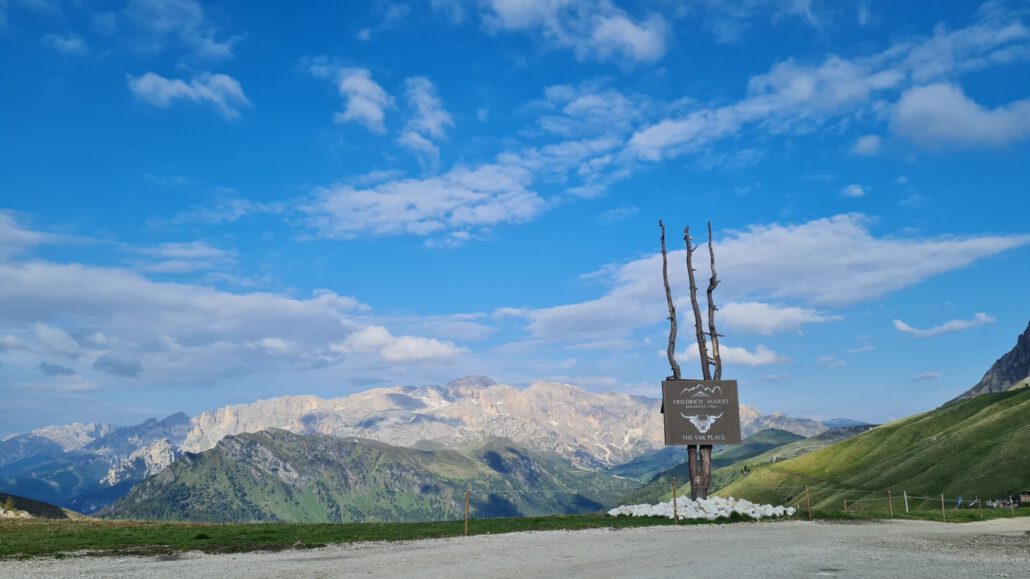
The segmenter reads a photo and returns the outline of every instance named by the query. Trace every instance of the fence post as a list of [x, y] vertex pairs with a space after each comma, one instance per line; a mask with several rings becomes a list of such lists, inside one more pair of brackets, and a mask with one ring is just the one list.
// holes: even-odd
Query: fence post
[[904, 502], [905, 512], [907, 515], [909, 512], [909, 506], [908, 502], [907, 491], [903, 491]]
[[678, 524], [678, 511], [676, 485], [676, 477], [673, 477], [671, 482], [672, 490], [672, 497], [673, 511], [675, 524]]
[[1014, 500], [1012, 496], [1009, 496], [1010, 514], [1012, 516], [1014, 516]]
[[806, 502], [809, 518], [810, 521], [814, 520], [811, 507], [810, 494], [809, 486], [805, 485]]
[[977, 496], [976, 499], [980, 520], [983, 520], [982, 507], [981, 502], [980, 504], [979, 496]]
[[946, 522], [945, 503], [943, 494], [941, 494], [940, 497], [941, 503], [942, 521]]
[[470, 501], [470, 489], [467, 488], [465, 495], [465, 509], [464, 532], [464, 536], [468, 537], [469, 529]]
[[847, 502], [846, 498], [844, 499], [843, 500], [843, 505], [844, 511], [846, 514], [847, 510]]
[[887, 495], [888, 493], [889, 506], [889, 510], [890, 518], [894, 518], [893, 505], [892, 491], [888, 488]]

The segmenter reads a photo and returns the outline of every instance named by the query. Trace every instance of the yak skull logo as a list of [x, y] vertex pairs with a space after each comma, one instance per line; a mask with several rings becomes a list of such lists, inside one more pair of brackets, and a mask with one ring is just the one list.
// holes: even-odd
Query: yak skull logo
[[681, 413], [682, 417], [690, 421], [701, 434], [707, 433], [716, 420], [722, 417], [724, 413], [720, 413], [719, 415], [693, 415], [689, 416]]

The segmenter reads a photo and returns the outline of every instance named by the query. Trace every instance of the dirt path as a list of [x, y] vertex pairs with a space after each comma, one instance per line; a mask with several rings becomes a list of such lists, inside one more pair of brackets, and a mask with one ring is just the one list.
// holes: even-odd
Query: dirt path
[[368, 543], [305, 551], [227, 555], [186, 554], [174, 559], [92, 557], [8, 562], [0, 563], [0, 577], [160, 577], [193, 579], [203, 577], [289, 578], [354, 576], [442, 578], [473, 577], [834, 577], [1030, 577], [1030, 519], [1020, 518], [961, 524], [908, 521], [865, 523], [819, 523], [795, 522], [560, 532], [540, 532], [394, 543]]

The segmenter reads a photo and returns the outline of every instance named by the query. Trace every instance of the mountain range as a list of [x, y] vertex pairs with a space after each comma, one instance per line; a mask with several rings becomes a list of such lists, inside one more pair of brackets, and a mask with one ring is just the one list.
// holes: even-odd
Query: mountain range
[[967, 399], [975, 396], [987, 393], [1003, 392], [1011, 389], [1024, 388], [1030, 386], [1030, 322], [1028, 322], [1027, 328], [1017, 339], [1016, 345], [992, 365], [977, 384], [950, 402]]
[[[483, 376], [470, 376], [439, 386], [378, 388], [339, 398], [325, 399], [314, 396], [290, 396], [224, 407], [191, 418], [181, 413], [129, 427], [94, 424], [47, 427], [26, 434], [6, 436], [0, 443], [0, 490], [41, 500], [89, 514], [124, 495], [134, 484], [167, 468], [185, 453], [198, 453], [212, 449], [226, 437], [277, 429], [299, 434], [317, 434], [374, 440], [394, 446], [431, 450], [466, 447], [496, 438], [506, 439], [522, 450], [556, 455], [582, 471], [606, 471], [665, 449], [658, 399], [615, 393], [593, 393], [568, 384], [540, 381], [524, 389], [496, 383]], [[740, 406], [744, 435], [768, 428], [778, 428], [808, 437], [828, 429], [817, 421], [780, 414], [765, 415], [748, 406]]]

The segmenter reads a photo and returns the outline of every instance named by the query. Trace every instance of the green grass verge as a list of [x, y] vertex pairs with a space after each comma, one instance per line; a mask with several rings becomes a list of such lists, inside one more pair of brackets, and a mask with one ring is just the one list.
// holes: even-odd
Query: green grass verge
[[[462, 536], [464, 532], [464, 521], [421, 523], [291, 524], [263, 523], [239, 524], [165, 523], [129, 521], [79, 520], [8, 520], [0, 520], [0, 560], [46, 556], [62, 557], [71, 554], [102, 555], [172, 555], [183, 552], [229, 553], [322, 547], [327, 545], [372, 541], [398, 541]], [[475, 520], [470, 522], [470, 535], [497, 534], [513, 532], [605, 528], [617, 529], [674, 525], [671, 519], [655, 518], [611, 517], [603, 515], [560, 516]], [[886, 515], [875, 513], [846, 513], [835, 511], [814, 511], [814, 519], [824, 521], [865, 521], [887, 519]], [[948, 511], [947, 522], [980, 521], [979, 512], [969, 511]], [[895, 518], [940, 520], [940, 514], [927, 511], [908, 515], [898, 514]], [[1007, 509], [983, 510], [984, 519], [1002, 518], [1013, 516]], [[714, 523], [729, 523], [751, 521], [745, 517], [735, 516]], [[680, 525], [711, 524], [703, 520], [681, 521]], [[1016, 516], [1030, 516], [1030, 508], [1016, 509]], [[800, 511], [794, 519], [805, 520], [808, 514]]]

